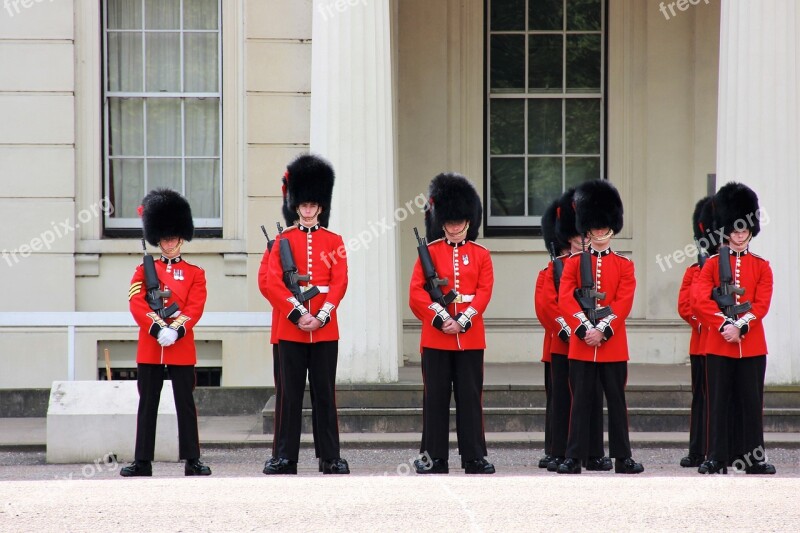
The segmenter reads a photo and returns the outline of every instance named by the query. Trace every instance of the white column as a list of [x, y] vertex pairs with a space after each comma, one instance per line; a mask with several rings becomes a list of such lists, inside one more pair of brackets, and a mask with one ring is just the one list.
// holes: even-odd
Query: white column
[[329, 158], [336, 172], [330, 228], [343, 236], [348, 251], [349, 289], [339, 309], [340, 336], [337, 382], [388, 382], [397, 380], [400, 351], [398, 299], [398, 236], [393, 228], [397, 208], [395, 179], [391, 34], [389, 0], [314, 0], [312, 39], [311, 128], [311, 150]]
[[730, 180], [740, 181], [752, 187], [759, 196], [760, 207], [767, 212], [761, 222], [761, 233], [753, 240], [752, 250], [768, 259], [774, 272], [774, 290], [771, 307], [765, 323], [769, 353], [767, 360], [767, 383], [800, 382], [800, 275], [797, 238], [800, 222], [800, 108], [798, 104], [800, 85], [800, 7], [795, 0], [722, 0], [718, 125], [717, 176], [718, 187]]

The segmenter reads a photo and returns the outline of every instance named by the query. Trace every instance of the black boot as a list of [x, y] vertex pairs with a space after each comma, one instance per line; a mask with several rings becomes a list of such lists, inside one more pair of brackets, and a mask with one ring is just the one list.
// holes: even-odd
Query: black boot
[[705, 460], [704, 456], [690, 453], [690, 454], [684, 457], [680, 461], [680, 466], [685, 468], [694, 467], [699, 467]]
[[587, 471], [611, 471], [614, 467], [610, 458], [608, 457], [596, 457], [592, 458], [590, 457], [587, 462], [586, 467]]
[[120, 475], [124, 477], [148, 477], [152, 476], [152, 466], [151, 461], [141, 460], [136, 460], [120, 470]]
[[464, 466], [466, 474], [494, 474], [496, 471], [494, 465], [486, 460], [484, 457], [479, 459], [465, 461], [465, 466]]
[[557, 472], [560, 474], [581, 474], [581, 463], [578, 459], [570, 458], [566, 458], [563, 462], [558, 468]]
[[561, 456], [554, 456], [550, 462], [547, 466], [547, 470], [550, 472], [557, 472], [560, 465], [565, 461], [565, 457]]
[[297, 474], [297, 463], [298, 462], [283, 458], [278, 458], [276, 459], [272, 458], [266, 462], [263, 470], [263, 474], [270, 475]]
[[638, 474], [643, 472], [644, 468], [642, 464], [636, 462], [630, 457], [624, 459], [615, 459], [615, 473], [632, 474]]
[[713, 460], [709, 459], [701, 464], [698, 469], [698, 473], [703, 474], [716, 474], [718, 473], [727, 474], [727, 465], [721, 461]]
[[321, 466], [323, 474], [350, 474], [349, 466], [346, 460], [338, 458], [323, 460]]
[[186, 460], [185, 467], [185, 476], [207, 476], [211, 475], [211, 469], [206, 465], [201, 462], [198, 458]]
[[764, 462], [759, 462], [745, 468], [746, 474], [763, 475], [769, 475], [776, 474], [776, 468], [771, 464]]
[[543, 469], [548, 468], [548, 464], [552, 461], [554, 457], [548, 454], [539, 459], [538, 466], [538, 468]]
[[449, 467], [447, 459], [429, 459], [425, 460], [419, 459], [414, 460], [414, 467], [417, 474], [445, 474], [449, 473]]

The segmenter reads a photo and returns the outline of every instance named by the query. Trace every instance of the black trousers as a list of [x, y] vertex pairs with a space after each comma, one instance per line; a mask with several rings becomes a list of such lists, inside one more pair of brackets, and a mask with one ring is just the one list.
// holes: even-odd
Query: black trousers
[[[708, 427], [709, 437], [708, 458], [725, 462], [734, 454], [743, 453], [753, 453], [760, 448], [764, 453], [763, 422], [763, 398], [766, 363], [766, 356], [734, 358], [708, 354], [706, 358], [709, 411]], [[730, 408], [738, 400], [739, 422], [730, 418]], [[731, 443], [731, 433], [736, 433], [737, 427], [741, 434]], [[732, 451], [729, 447], [738, 445], [743, 449]]]
[[[164, 365], [139, 363], [137, 367], [137, 383], [139, 398], [135, 452], [135, 459], [153, 461], [154, 455], [157, 420], [157, 415], [164, 378]], [[197, 414], [193, 393], [196, 383], [195, 366], [173, 365], [166, 366], [172, 384], [178, 424], [179, 456], [180, 460], [200, 458], [200, 453]]]
[[706, 357], [699, 355], [690, 355], [692, 397], [690, 415], [690, 431], [689, 454], [695, 456], [705, 456], [707, 451], [707, 435], [706, 431], [707, 421], [707, 402], [706, 379]]
[[[273, 370], [275, 394], [276, 401], [275, 404], [275, 412], [280, 414], [282, 399], [281, 388], [279, 350], [278, 344], [273, 344]], [[317, 428], [314, 404], [314, 396], [313, 387], [309, 388], [312, 405], [311, 409], [312, 425], [312, 430], [315, 449], [315, 457], [320, 458], [317, 432]], [[277, 457], [277, 451], [278, 417], [276, 416], [274, 422], [274, 429], [272, 453], [273, 457]]]
[[274, 451], [277, 457], [298, 461], [302, 418], [303, 398], [307, 376], [313, 393], [312, 400], [313, 417], [311, 426], [316, 426], [315, 445], [319, 457], [326, 459], [340, 458], [338, 422], [335, 397], [335, 382], [338, 357], [338, 341], [330, 341], [311, 343], [301, 343], [279, 340], [280, 383], [281, 399], [276, 401]]
[[456, 426], [459, 454], [463, 460], [473, 460], [485, 457], [487, 452], [483, 422], [482, 401], [484, 350], [452, 351], [422, 348], [422, 371], [424, 387], [423, 398], [423, 427], [420, 451], [435, 459], [447, 459], [449, 455], [449, 412], [452, 389], [455, 398], [456, 412]]
[[545, 455], [552, 455], [552, 448], [553, 426], [554, 422], [552, 410], [553, 401], [552, 392], [552, 379], [551, 362], [544, 362], [544, 383], [546, 398], [545, 423], [544, 438], [544, 451]]
[[[569, 361], [567, 355], [552, 353], [551, 358], [551, 387], [552, 391], [551, 432], [551, 455], [561, 457], [566, 456], [572, 400], [569, 381]], [[592, 413], [590, 418], [588, 457], [604, 457], [603, 428], [603, 396], [601, 387], [595, 386], [595, 400], [592, 406]]]
[[605, 395], [608, 412], [609, 456], [621, 459], [631, 457], [631, 451], [627, 418], [627, 409], [625, 397], [625, 387], [627, 379], [627, 362], [600, 363], [572, 360], [569, 363], [570, 386], [572, 394], [572, 403], [566, 456], [582, 460], [589, 458], [592, 411], [593, 405], [596, 401], [596, 390], [599, 386]]

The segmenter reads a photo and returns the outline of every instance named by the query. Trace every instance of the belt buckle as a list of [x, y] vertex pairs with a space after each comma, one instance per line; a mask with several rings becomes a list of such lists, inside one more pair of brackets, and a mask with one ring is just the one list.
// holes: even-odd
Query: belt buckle
[[455, 299], [454, 302], [455, 303], [463, 303], [463, 299], [461, 294], [458, 294]]
[[304, 293], [311, 289], [314, 286], [312, 285], [308, 285], [306, 286], [300, 286], [301, 293]]

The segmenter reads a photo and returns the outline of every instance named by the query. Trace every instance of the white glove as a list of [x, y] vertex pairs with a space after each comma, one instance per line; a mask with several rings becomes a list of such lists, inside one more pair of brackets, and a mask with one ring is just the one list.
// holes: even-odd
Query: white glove
[[178, 333], [176, 330], [169, 328], [164, 328], [159, 332], [157, 340], [159, 344], [163, 347], [167, 347], [173, 345], [176, 341], [178, 337]]
[[179, 315], [180, 317], [181, 312], [182, 311], [178, 310], [168, 317], [173, 319], [178, 317]]

